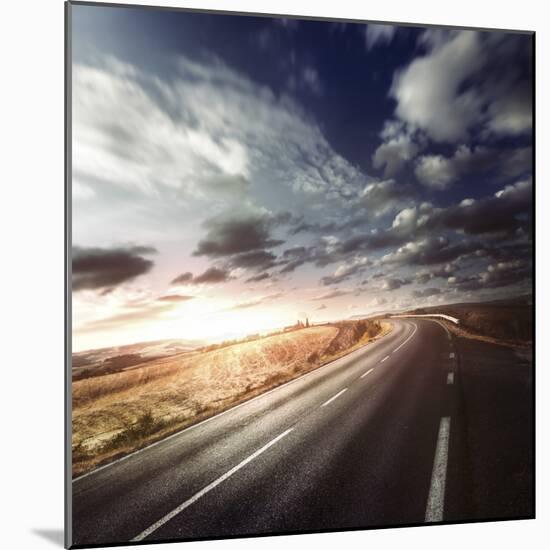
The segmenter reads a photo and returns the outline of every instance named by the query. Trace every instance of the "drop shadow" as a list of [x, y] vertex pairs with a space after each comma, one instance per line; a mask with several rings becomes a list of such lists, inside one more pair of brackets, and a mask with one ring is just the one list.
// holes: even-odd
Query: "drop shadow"
[[61, 548], [64, 546], [64, 529], [36, 528], [31, 530], [34, 534], [50, 542]]

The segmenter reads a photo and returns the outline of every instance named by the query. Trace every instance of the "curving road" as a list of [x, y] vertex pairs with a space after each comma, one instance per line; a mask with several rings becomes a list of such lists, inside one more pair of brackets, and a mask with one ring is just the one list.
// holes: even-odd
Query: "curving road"
[[[343, 529], [468, 519], [531, 517], [533, 484], [531, 468], [531, 369], [510, 351], [477, 342], [468, 342], [464, 352], [442, 324], [424, 319], [393, 320], [394, 330], [387, 336], [328, 365], [110, 465], [73, 481], [73, 546], [146, 540], [189, 539]], [[501, 407], [515, 425], [497, 427]], [[470, 358], [478, 357], [494, 368], [482, 372]], [[485, 383], [497, 390], [493, 395], [486, 392]], [[503, 375], [502, 364], [510, 366]]]

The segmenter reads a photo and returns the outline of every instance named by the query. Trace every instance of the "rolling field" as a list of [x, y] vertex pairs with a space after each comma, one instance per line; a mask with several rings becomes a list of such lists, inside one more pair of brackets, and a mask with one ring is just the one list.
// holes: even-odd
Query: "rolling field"
[[210, 351], [196, 350], [125, 366], [116, 372], [73, 379], [72, 447], [73, 453], [73, 474], [78, 475], [157, 440], [200, 420], [210, 416], [303, 374], [372, 340], [389, 330], [388, 325], [364, 321], [305, 328], [227, 346]]

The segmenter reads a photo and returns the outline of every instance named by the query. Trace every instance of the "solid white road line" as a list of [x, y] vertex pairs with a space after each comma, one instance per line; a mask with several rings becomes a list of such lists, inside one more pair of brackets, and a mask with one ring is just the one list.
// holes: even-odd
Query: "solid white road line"
[[381, 363], [385, 362], [389, 357], [390, 356], [388, 356], [384, 357], [381, 361]]
[[360, 376], [361, 379], [365, 377], [371, 373], [374, 369], [374, 368], [375, 367], [371, 368]]
[[322, 404], [321, 407], [325, 407], [326, 406], [336, 399], [341, 395], [346, 392], [348, 388], [345, 388], [339, 392]]
[[141, 533], [132, 539], [131, 542], [136, 542], [141, 541], [151, 534], [199, 499], [231, 476], [247, 464], [256, 458], [273, 445], [291, 432], [294, 428], [290, 428], [282, 433], [227, 472], [208, 485], [191, 497]]
[[451, 359], [455, 358], [455, 354], [456, 353], [452, 352], [449, 354], [449, 358]]
[[449, 372], [447, 376], [447, 385], [452, 385], [454, 382], [454, 374], [453, 372]]
[[428, 497], [425, 519], [426, 522], [438, 522], [443, 520], [446, 478], [447, 470], [450, 429], [451, 417], [442, 417], [440, 423], [437, 443], [435, 453], [430, 489]]
[[417, 330], [417, 326], [418, 325], [414, 324], [414, 329], [410, 336], [391, 353], [394, 353], [396, 352], [401, 348], [413, 337]]

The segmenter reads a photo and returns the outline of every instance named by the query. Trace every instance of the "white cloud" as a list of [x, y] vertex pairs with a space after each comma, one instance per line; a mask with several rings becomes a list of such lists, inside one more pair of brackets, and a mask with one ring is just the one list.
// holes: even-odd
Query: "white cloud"
[[385, 176], [391, 176], [396, 174], [403, 166], [407, 162], [412, 160], [422, 148], [422, 144], [414, 141], [413, 137], [404, 123], [397, 121], [386, 121], [383, 129], [380, 135], [384, 141], [378, 148], [373, 155], [372, 159], [374, 167], [378, 169], [384, 168], [384, 172]]
[[397, 30], [397, 27], [393, 25], [373, 24], [366, 25], [365, 34], [365, 38], [368, 51], [378, 44], [389, 44], [392, 40]]
[[[104, 60], [102, 66], [76, 65], [74, 69], [73, 114], [74, 126], [73, 167], [85, 180], [100, 177], [104, 185], [152, 195], [169, 191], [197, 198], [211, 198], [224, 191], [238, 200], [243, 189], [260, 184], [266, 173], [270, 175], [270, 185], [280, 184], [290, 192], [308, 195], [311, 202], [345, 198], [354, 194], [354, 184], [365, 180], [364, 175], [333, 150], [314, 121], [289, 96], [276, 97], [269, 88], [259, 85], [220, 62], [195, 63], [186, 58], [180, 58], [173, 82], [168, 82], [112, 59]], [[305, 80], [315, 89], [321, 84], [315, 71], [307, 70]]]
[[531, 151], [530, 147], [513, 149], [503, 148], [499, 149], [480, 146], [473, 148], [466, 145], [460, 145], [451, 157], [444, 157], [440, 155], [428, 155], [418, 158], [415, 172], [419, 181], [425, 185], [437, 189], [444, 189], [464, 175], [471, 173], [481, 174], [490, 172], [495, 174], [504, 175], [507, 179], [522, 174], [531, 169]]
[[320, 77], [316, 69], [310, 66], [306, 66], [302, 72], [302, 77], [305, 84], [310, 90], [312, 92], [317, 95], [322, 95], [323, 91], [323, 86], [322, 86]]
[[419, 158], [416, 164], [415, 171], [415, 175], [420, 182], [428, 187], [441, 190], [446, 188], [458, 178], [451, 161], [440, 155], [426, 155]]
[[496, 192], [495, 195], [498, 198], [513, 198], [517, 195], [521, 195], [525, 193], [530, 193], [532, 185], [532, 178], [527, 178], [529, 179], [519, 181], [511, 185], [508, 185], [503, 189]]
[[412, 192], [411, 187], [404, 184], [399, 184], [393, 179], [368, 183], [361, 193], [359, 199], [359, 203], [367, 208], [369, 212], [374, 218], [378, 218], [402, 208], [405, 204], [411, 201]]
[[[390, 95], [397, 101], [396, 116], [413, 128], [422, 129], [435, 142], [449, 142], [467, 139], [474, 127], [484, 128], [485, 134], [516, 135], [529, 131], [531, 127], [531, 93], [528, 81], [521, 77], [520, 64], [528, 63], [527, 57], [518, 58], [522, 45], [514, 43], [515, 37], [491, 35], [474, 31], [427, 30], [421, 37], [420, 43], [427, 48], [427, 53], [415, 59], [404, 69], [395, 73]], [[508, 69], [504, 72], [499, 67], [505, 63]]]
[[424, 129], [434, 141], [449, 141], [466, 138], [469, 127], [477, 121], [482, 104], [480, 99], [471, 88], [461, 89], [461, 84], [481, 67], [485, 61], [485, 55], [477, 32], [469, 31], [462, 31], [450, 34], [447, 40], [439, 40], [428, 55], [417, 58], [404, 70], [396, 74], [390, 93], [398, 103], [396, 110], [398, 117], [415, 127]]

